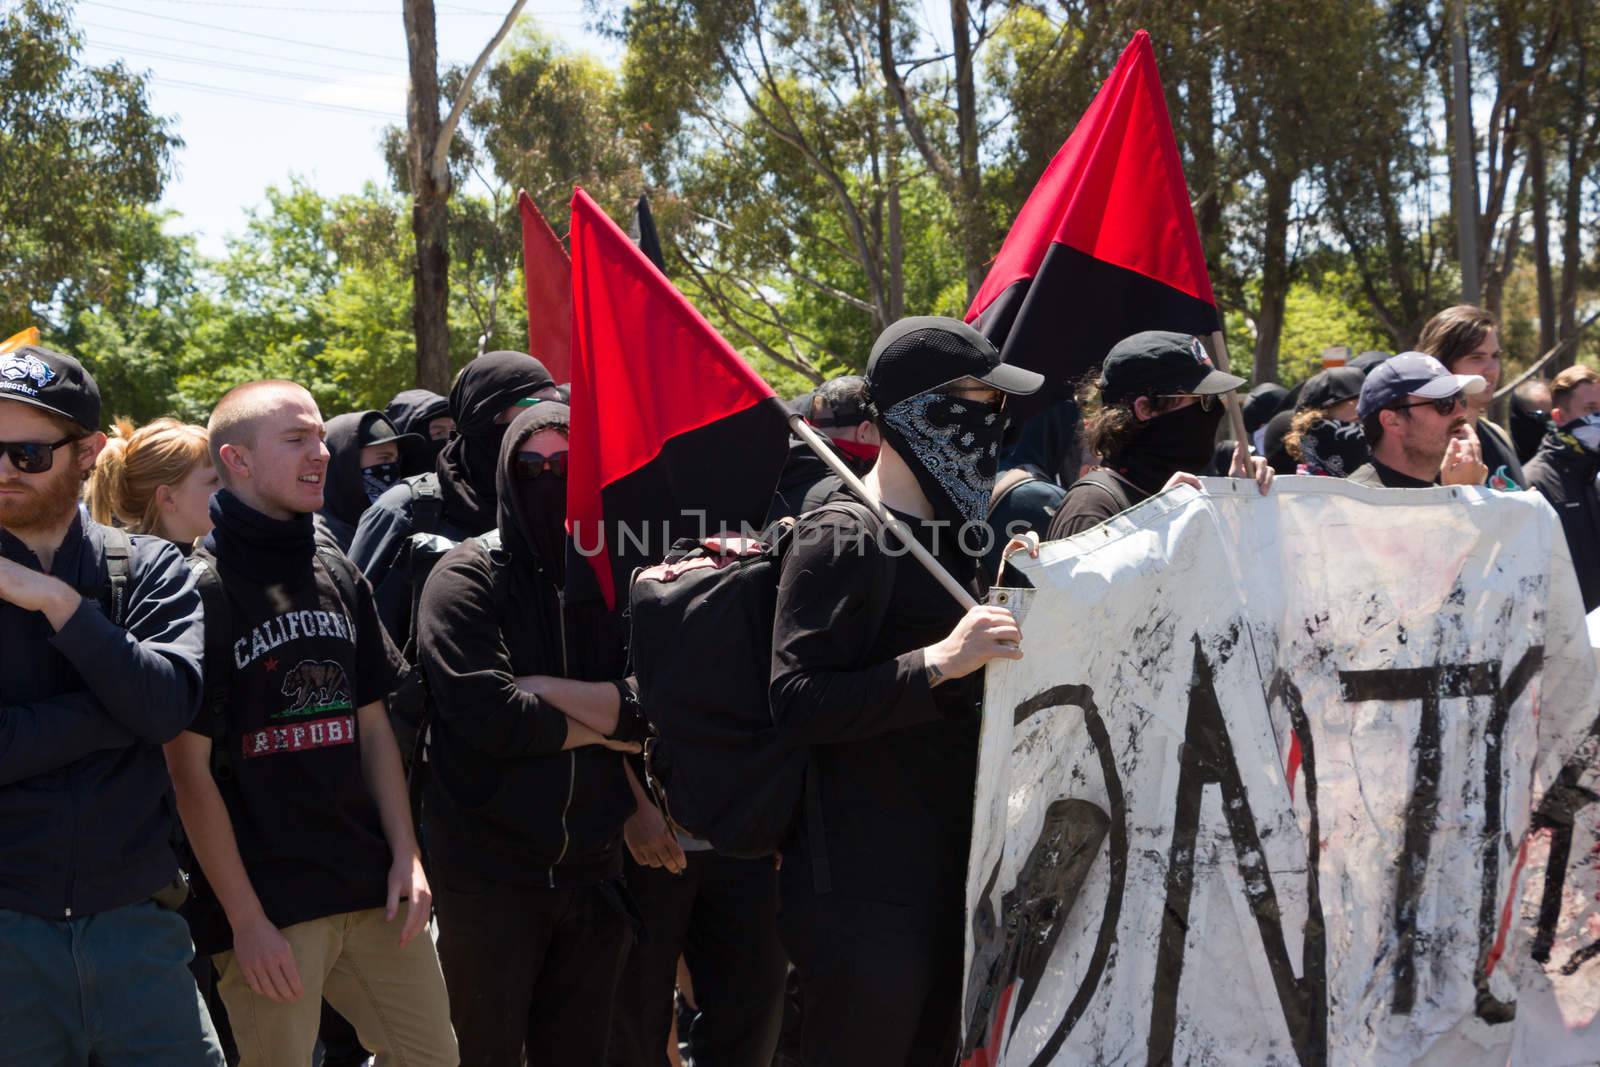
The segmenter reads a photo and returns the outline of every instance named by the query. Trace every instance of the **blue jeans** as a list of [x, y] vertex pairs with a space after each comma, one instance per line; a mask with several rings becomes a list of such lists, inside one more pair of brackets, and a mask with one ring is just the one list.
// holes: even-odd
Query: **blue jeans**
[[222, 1067], [224, 1061], [213, 1026], [187, 965], [194, 951], [184, 919], [150, 901], [80, 918], [53, 920], [0, 908], [0, 1067]]

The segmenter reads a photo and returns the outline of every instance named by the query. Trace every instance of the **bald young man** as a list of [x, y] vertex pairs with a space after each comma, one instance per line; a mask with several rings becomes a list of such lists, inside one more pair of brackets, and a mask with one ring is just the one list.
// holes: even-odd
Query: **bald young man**
[[321, 415], [309, 393], [291, 382], [269, 381], [242, 385], [224, 396], [208, 423], [211, 449], [224, 487], [211, 500], [214, 528], [194, 554], [204, 593], [209, 568], [220, 581], [224, 610], [207, 612], [206, 627], [226, 626], [225, 634], [208, 633], [207, 648], [227, 647], [219, 662], [206, 662], [208, 697], [219, 696], [220, 715], [205, 707], [190, 729], [166, 747], [180, 812], [201, 869], [190, 919], [198, 948], [211, 954], [244, 1067], [302, 1067], [311, 1060], [324, 998], [348, 1020], [378, 1063], [453, 1067], [458, 1060], [444, 983], [427, 925], [431, 899], [411, 821], [400, 757], [382, 699], [399, 681], [404, 665], [377, 618], [370, 587], [340, 552], [316, 546], [312, 515], [321, 508], [328, 458]]

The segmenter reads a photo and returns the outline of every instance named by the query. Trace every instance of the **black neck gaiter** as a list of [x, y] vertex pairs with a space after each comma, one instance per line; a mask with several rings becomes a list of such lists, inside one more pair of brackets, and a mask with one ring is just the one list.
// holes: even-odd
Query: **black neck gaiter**
[[913, 473], [938, 518], [960, 527], [968, 522], [985, 522], [998, 464], [998, 453], [1006, 418], [992, 406], [936, 392], [914, 395], [883, 412], [883, 433]]
[[1224, 412], [1219, 403], [1208, 412], [1197, 402], [1156, 417], [1145, 423], [1122, 452], [1106, 460], [1106, 465], [1123, 474], [1148, 493], [1157, 493], [1172, 475], [1180, 471], [1199, 474], [1209, 466], [1213, 456], [1216, 431]]
[[262, 585], [293, 583], [309, 573], [315, 550], [314, 522], [311, 514], [300, 514], [288, 520], [273, 519], [249, 506], [228, 489], [221, 489], [212, 496], [208, 509], [214, 525], [203, 545], [220, 563], [249, 581]]

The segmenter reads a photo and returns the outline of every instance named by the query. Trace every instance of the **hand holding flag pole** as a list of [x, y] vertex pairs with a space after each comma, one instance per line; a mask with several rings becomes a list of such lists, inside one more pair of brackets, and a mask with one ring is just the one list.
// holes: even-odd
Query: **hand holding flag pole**
[[[1250, 438], [1243, 419], [1242, 409], [1237, 392], [1229, 392], [1223, 397], [1236, 445], [1230, 472], [1230, 477], [1253, 478], [1254, 472], [1250, 463]], [[1222, 373], [1230, 373], [1228, 352], [1224, 331], [1219, 328], [1212, 333], [1214, 360]]]

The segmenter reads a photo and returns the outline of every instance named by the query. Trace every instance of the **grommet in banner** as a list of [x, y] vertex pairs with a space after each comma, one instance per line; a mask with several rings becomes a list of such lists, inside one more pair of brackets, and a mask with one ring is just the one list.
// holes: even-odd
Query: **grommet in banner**
[[1000, 592], [996, 594], [996, 603], [1003, 605], [1009, 602], [1009, 594], [1004, 592]]

